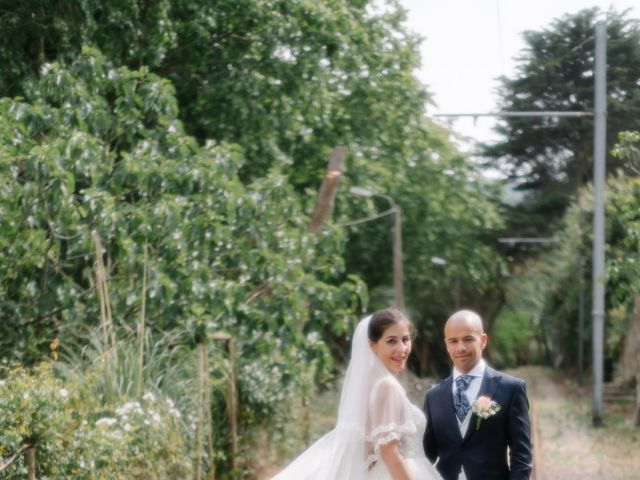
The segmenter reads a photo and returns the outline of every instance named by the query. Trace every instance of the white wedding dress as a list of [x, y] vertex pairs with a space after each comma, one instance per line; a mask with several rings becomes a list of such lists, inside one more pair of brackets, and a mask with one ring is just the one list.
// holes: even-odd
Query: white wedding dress
[[369, 470], [365, 476], [366, 480], [390, 480], [391, 476], [379, 454], [379, 447], [392, 441], [398, 441], [400, 452], [404, 458], [411, 472], [413, 478], [417, 480], [433, 480], [441, 478], [433, 465], [427, 460], [423, 448], [423, 438], [426, 427], [426, 419], [423, 412], [409, 401], [404, 390], [394, 377], [381, 380], [373, 389], [370, 407], [371, 417], [374, 422], [378, 422], [378, 426], [373, 428], [367, 440]]
[[393, 441], [398, 441], [399, 449], [411, 471], [414, 480], [441, 480], [440, 475], [427, 459], [423, 451], [422, 440], [427, 422], [422, 411], [410, 402], [398, 380], [386, 368], [370, 348], [367, 333], [370, 316], [359, 322], [353, 337], [351, 359], [344, 380], [336, 427], [312, 445], [271, 480], [391, 480], [391, 476], [380, 456], [380, 447]]

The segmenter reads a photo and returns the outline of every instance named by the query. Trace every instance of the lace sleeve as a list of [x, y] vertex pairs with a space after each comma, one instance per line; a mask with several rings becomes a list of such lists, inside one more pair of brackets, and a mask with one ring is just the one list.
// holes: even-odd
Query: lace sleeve
[[369, 416], [370, 420], [368, 437], [373, 455], [379, 456], [379, 447], [394, 441], [399, 441], [406, 434], [416, 432], [416, 426], [412, 420], [406, 397], [403, 389], [396, 379], [392, 377], [387, 377], [379, 381], [372, 390], [369, 405]]

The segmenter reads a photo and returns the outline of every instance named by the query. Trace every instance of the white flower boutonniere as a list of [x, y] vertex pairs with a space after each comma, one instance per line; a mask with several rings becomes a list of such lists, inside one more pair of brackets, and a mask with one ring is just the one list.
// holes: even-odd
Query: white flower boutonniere
[[473, 413], [477, 415], [476, 430], [479, 429], [481, 421], [489, 418], [497, 413], [501, 410], [501, 406], [497, 402], [493, 401], [487, 396], [481, 396], [474, 401], [471, 408]]

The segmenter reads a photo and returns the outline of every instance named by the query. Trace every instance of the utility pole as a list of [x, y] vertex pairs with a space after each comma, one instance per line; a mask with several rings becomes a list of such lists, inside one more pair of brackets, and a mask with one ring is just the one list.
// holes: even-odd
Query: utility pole
[[401, 209], [390, 196], [377, 193], [365, 188], [357, 186], [352, 186], [348, 191], [352, 194], [364, 197], [379, 197], [385, 199], [389, 205], [389, 209], [379, 214], [343, 224], [343, 226], [351, 226], [370, 221], [390, 214], [394, 216], [393, 221], [392, 253], [393, 255], [393, 268], [394, 276], [393, 280], [394, 286], [394, 306], [400, 310], [404, 311], [403, 264], [402, 243]]
[[581, 254], [579, 257], [579, 276], [578, 280], [579, 284], [579, 307], [578, 330], [578, 383], [581, 387], [584, 383], [584, 282], [584, 258]]
[[605, 289], [604, 266], [605, 262], [604, 241], [604, 211], [606, 139], [606, 52], [607, 42], [606, 24], [600, 21], [595, 28], [595, 37], [596, 41], [594, 73], [594, 112], [566, 111], [529, 111], [474, 113], [454, 113], [436, 114], [435, 117], [573, 117], [594, 116], [594, 151], [593, 155], [594, 195], [592, 287], [592, 330], [593, 392], [593, 424], [597, 426], [602, 424], [603, 370], [604, 330], [604, 303]]
[[594, 112], [564, 111], [565, 112], [545, 111], [497, 112], [481, 113], [444, 113], [433, 115], [437, 117], [574, 117], [594, 116], [593, 131], [593, 187], [594, 191], [593, 214], [593, 275], [592, 279], [593, 303], [592, 313], [593, 401], [593, 425], [602, 425], [602, 403], [604, 364], [604, 301], [605, 289], [604, 266], [604, 198], [606, 166], [605, 162], [607, 119], [607, 28], [605, 22], [598, 22], [595, 29], [596, 44], [594, 74]]
[[604, 275], [605, 256], [604, 249], [604, 218], [605, 171], [606, 129], [606, 24], [601, 22], [595, 26], [596, 39], [594, 76], [595, 80], [594, 109], [594, 156], [593, 160], [594, 188], [593, 245], [593, 298], [592, 302], [593, 336], [593, 410], [592, 414], [594, 427], [602, 425], [603, 369], [604, 315], [605, 280]]

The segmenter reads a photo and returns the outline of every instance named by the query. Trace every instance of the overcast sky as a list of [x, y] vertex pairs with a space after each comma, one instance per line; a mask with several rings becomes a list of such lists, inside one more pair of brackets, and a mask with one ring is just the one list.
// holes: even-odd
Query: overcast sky
[[[422, 66], [419, 76], [433, 95], [437, 106], [428, 108], [428, 113], [472, 113], [493, 111], [497, 109], [496, 78], [502, 75], [512, 76], [515, 64], [513, 59], [524, 46], [521, 33], [526, 30], [538, 30], [549, 25], [554, 19], [568, 13], [575, 13], [582, 9], [597, 6], [606, 11], [612, 5], [618, 12], [631, 7], [630, 17], [640, 18], [640, 0], [599, 1], [595, 0], [400, 0], [402, 5], [409, 11], [409, 27], [424, 38], [422, 46]], [[460, 119], [452, 121], [452, 129], [462, 135], [481, 141], [490, 141], [498, 137], [490, 130], [495, 120], [481, 117], [474, 125], [473, 119]]]

